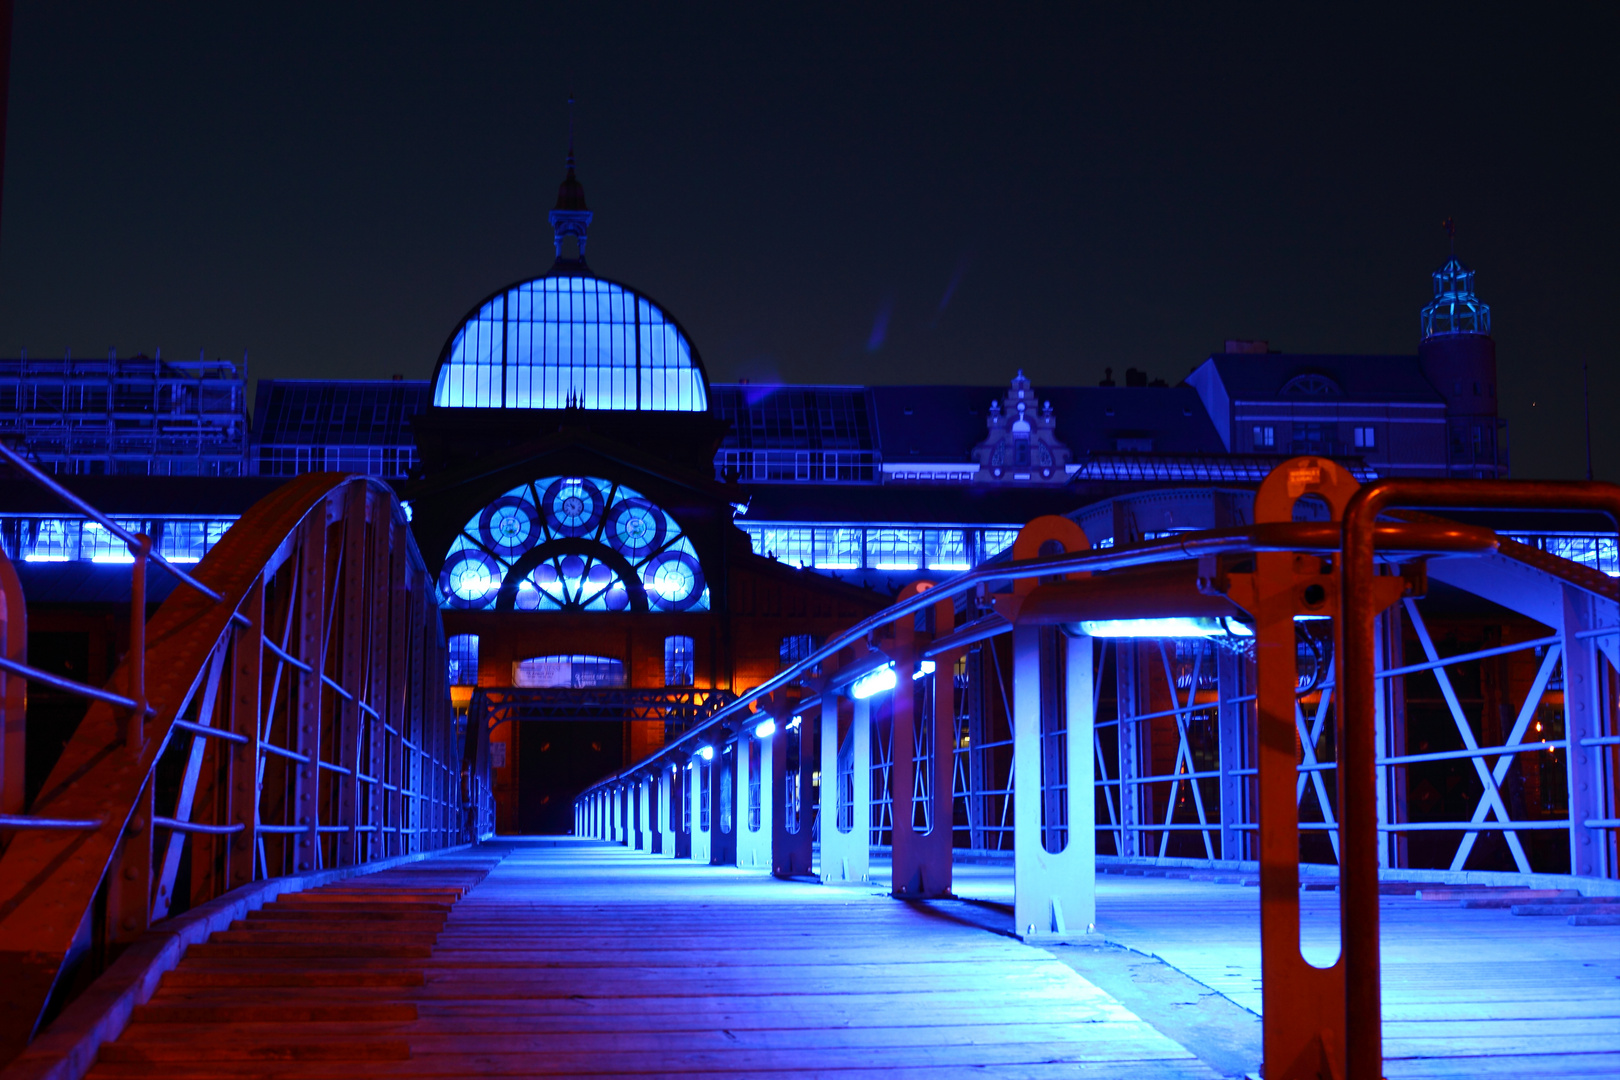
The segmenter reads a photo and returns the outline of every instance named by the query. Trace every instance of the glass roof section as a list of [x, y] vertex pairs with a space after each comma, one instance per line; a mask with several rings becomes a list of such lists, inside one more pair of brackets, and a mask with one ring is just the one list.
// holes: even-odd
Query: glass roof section
[[439, 407], [617, 410], [707, 412], [707, 382], [694, 348], [675, 321], [649, 299], [617, 283], [590, 276], [557, 274], [518, 284], [490, 298], [468, 317], [444, 350], [434, 381], [433, 404]]

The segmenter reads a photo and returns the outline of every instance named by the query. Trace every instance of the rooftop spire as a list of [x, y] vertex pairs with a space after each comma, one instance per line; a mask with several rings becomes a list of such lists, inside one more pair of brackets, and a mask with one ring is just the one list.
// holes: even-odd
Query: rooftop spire
[[[553, 229], [557, 269], [584, 270], [587, 234], [592, 215], [587, 206], [583, 188], [575, 174], [574, 117], [574, 98], [571, 92], [568, 99], [569, 111], [569, 135], [564, 178], [559, 187], [557, 201], [549, 217]], [[577, 254], [571, 258], [564, 258], [565, 238], [572, 236], [576, 240]]]
[[1422, 336], [1425, 340], [1438, 335], [1457, 334], [1490, 335], [1490, 308], [1474, 293], [1474, 273], [1455, 257], [1455, 223], [1448, 217], [1442, 224], [1450, 243], [1450, 257], [1442, 267], [1433, 273], [1434, 299], [1421, 312]]

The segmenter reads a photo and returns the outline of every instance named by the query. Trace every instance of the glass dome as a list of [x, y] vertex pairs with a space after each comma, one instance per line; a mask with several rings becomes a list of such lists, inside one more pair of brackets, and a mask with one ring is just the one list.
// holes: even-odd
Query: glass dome
[[1453, 257], [1432, 275], [1434, 284], [1434, 300], [1423, 308], [1421, 315], [1422, 335], [1423, 339], [1442, 334], [1490, 334], [1490, 309], [1474, 292], [1474, 273]]
[[511, 286], [488, 299], [470, 314], [445, 347], [435, 374], [433, 404], [439, 407], [562, 409], [707, 412], [707, 383], [699, 357], [679, 325], [655, 303], [631, 289], [605, 279], [579, 274], [555, 274]]

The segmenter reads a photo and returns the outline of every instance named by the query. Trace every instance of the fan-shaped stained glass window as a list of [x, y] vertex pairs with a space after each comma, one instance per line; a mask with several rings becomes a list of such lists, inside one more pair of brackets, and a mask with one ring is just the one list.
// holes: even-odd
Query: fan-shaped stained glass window
[[521, 283], [495, 295], [470, 315], [445, 348], [435, 378], [433, 405], [441, 407], [632, 410], [702, 412], [707, 411], [707, 383], [694, 348], [675, 321], [649, 299], [621, 285], [595, 277], [555, 275]]
[[701, 612], [709, 608], [708, 587], [694, 547], [671, 516], [632, 488], [594, 477], [549, 477], [516, 487], [497, 498], [471, 519], [450, 547], [440, 576], [441, 606], [467, 609]]

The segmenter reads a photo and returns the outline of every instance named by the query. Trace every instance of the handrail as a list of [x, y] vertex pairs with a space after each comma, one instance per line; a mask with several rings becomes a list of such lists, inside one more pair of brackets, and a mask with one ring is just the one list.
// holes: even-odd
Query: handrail
[[[111, 704], [128, 709], [135, 709], [137, 704], [133, 699], [33, 667], [27, 664], [0, 657], [0, 669], [29, 681], [41, 683], [74, 695]], [[148, 704], [145, 709], [145, 715], [154, 715], [156, 711]]]
[[[399, 851], [432, 850], [494, 831], [486, 752], [472, 765], [456, 727], [445, 683], [443, 625], [430, 576], [392, 489], [374, 478], [319, 472], [290, 479], [257, 502], [184, 579], [199, 588], [175, 591], [145, 620], [143, 557], [150, 539], [138, 534], [130, 647], [103, 689], [35, 671], [18, 658], [0, 657], [0, 673], [31, 678], [92, 700], [33, 808], [36, 816], [0, 816], [9, 843], [0, 854], [0, 940], [28, 941], [31, 952], [0, 954], [10, 1007], [0, 1011], [0, 1063], [30, 1040], [87, 912], [110, 944], [127, 943], [168, 912], [183, 844], [214, 845], [198, 857], [216, 867], [202, 887], [219, 892], [264, 877], [335, 865], [360, 865]], [[361, 631], [329, 616], [339, 603], [384, 623], [401, 616], [417, 625], [402, 674], [384, 664], [374, 706], [321, 672], [323, 656], [351, 656], [341, 636]], [[216, 742], [207, 756], [193, 740], [181, 792], [152, 790], [154, 769], [177, 735]], [[369, 724], [379, 720], [365, 754], [342, 765], [321, 760], [321, 748], [356, 745], [338, 731], [323, 740], [320, 728]], [[328, 782], [351, 788], [354, 796], [304, 816], [296, 793]], [[193, 799], [203, 767], [237, 789], [226, 811]], [[306, 690], [324, 684], [360, 709], [339, 708]], [[350, 683], [358, 676], [339, 660], [338, 678]], [[273, 622], [292, 651], [264, 632]], [[263, 679], [268, 692], [242, 695]], [[94, 899], [105, 894], [105, 916]]]
[[[132, 534], [29, 462], [0, 441], [0, 454], [38, 483], [123, 541], [134, 550], [141, 546], [136, 534]], [[222, 599], [221, 595], [202, 583], [158, 553], [152, 551], [148, 556], [153, 562], [167, 570], [182, 582], [216, 602]]]
[[[711, 729], [748, 714], [749, 706], [809, 675], [823, 662], [849, 646], [864, 642], [873, 631], [942, 602], [993, 584], [1079, 572], [1099, 572], [1227, 555], [1272, 552], [1335, 554], [1341, 550], [1342, 534], [1337, 522], [1285, 522], [1180, 534], [1134, 544], [989, 564], [956, 575], [864, 619], [757, 686], [644, 759], [588, 786], [577, 798], [614, 785], [665, 758], [694, 752]], [[1422, 523], [1377, 522], [1378, 548], [1386, 557], [1485, 553], [1496, 549], [1497, 536], [1489, 529], [1439, 519]]]

